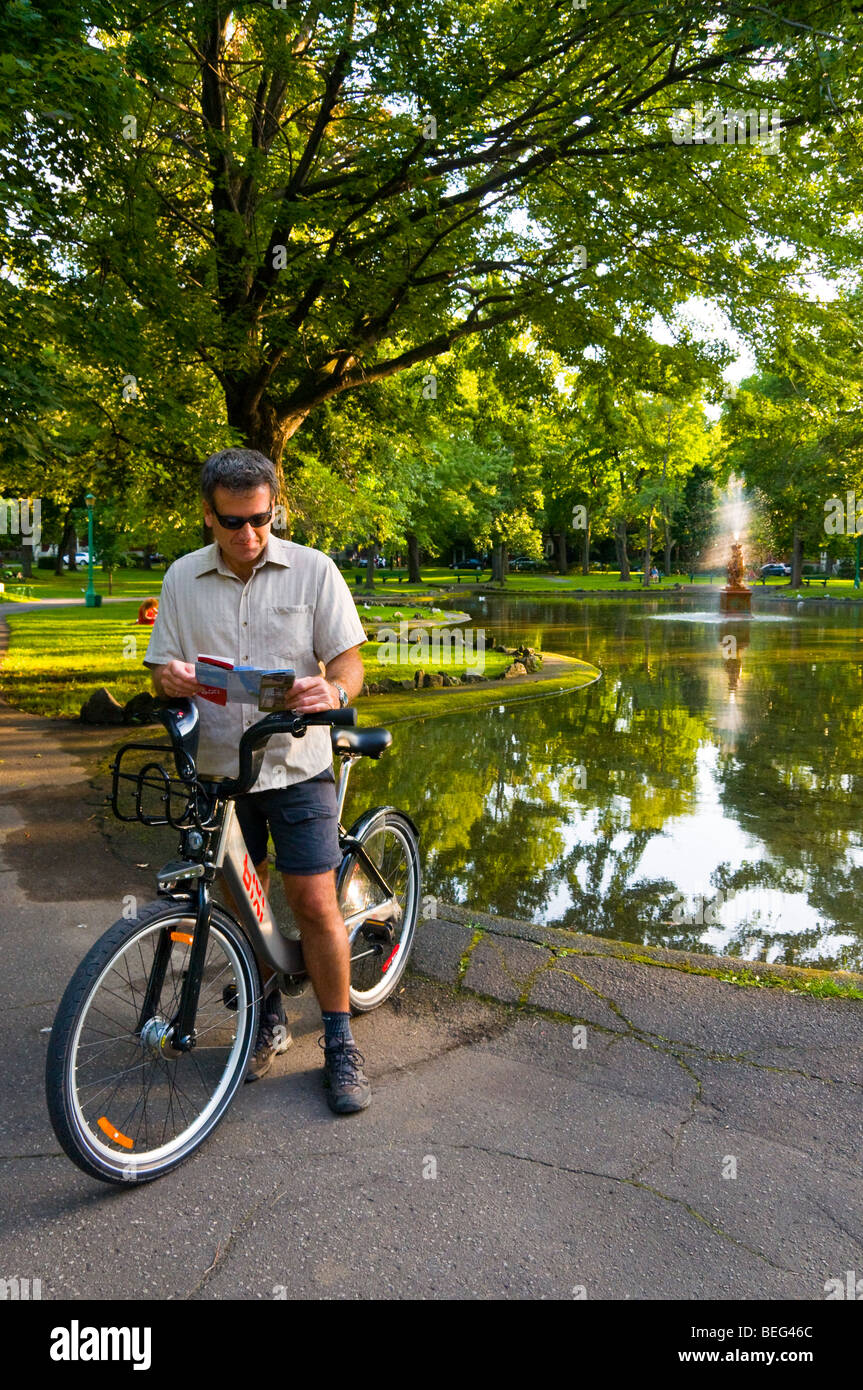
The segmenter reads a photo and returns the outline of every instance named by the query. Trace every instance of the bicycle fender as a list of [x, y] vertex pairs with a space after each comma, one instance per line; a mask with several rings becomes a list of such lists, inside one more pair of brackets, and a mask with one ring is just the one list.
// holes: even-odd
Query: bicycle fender
[[384, 812], [397, 816], [406, 822], [419, 842], [421, 832], [411, 817], [401, 809], [391, 806], [379, 806], [364, 812], [353, 824], [347, 832], [348, 837], [358, 838], [373, 818]]

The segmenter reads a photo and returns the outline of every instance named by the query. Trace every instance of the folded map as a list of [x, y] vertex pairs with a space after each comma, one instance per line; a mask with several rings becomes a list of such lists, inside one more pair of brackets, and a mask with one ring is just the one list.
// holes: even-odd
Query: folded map
[[199, 697], [220, 705], [230, 703], [253, 704], [263, 711], [283, 711], [286, 707], [286, 698], [294, 683], [295, 673], [292, 669], [264, 669], [247, 666], [236, 666], [227, 659], [215, 656], [199, 655], [195, 664], [195, 678], [202, 687]]

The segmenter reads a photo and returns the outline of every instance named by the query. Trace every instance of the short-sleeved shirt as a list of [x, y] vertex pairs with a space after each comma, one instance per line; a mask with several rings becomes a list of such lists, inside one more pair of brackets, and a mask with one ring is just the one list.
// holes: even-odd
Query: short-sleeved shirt
[[[194, 662], [201, 654], [222, 657], [235, 663], [271, 669], [294, 668], [297, 677], [317, 676], [337, 655], [367, 640], [352, 595], [334, 562], [323, 552], [272, 536], [245, 583], [228, 567], [216, 543], [175, 560], [166, 572], [157, 615], [144, 662], [147, 667], [175, 660]], [[242, 733], [264, 716], [255, 705], [229, 703], [222, 707], [196, 696], [201, 721], [197, 764], [201, 777], [237, 776], [239, 743]], [[310, 727], [302, 738], [279, 734], [270, 739], [254, 792], [301, 782], [320, 773], [333, 762], [329, 727]]]

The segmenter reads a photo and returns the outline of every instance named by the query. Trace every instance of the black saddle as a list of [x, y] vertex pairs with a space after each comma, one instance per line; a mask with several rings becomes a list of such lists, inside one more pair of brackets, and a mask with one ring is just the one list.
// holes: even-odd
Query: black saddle
[[334, 754], [364, 755], [377, 759], [392, 743], [392, 733], [384, 727], [362, 728], [333, 728], [331, 731], [332, 746]]

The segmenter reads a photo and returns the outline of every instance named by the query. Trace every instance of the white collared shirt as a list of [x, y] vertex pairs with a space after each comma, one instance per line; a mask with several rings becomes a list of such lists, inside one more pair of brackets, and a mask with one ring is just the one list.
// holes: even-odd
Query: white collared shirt
[[[323, 552], [272, 536], [245, 583], [227, 565], [216, 543], [179, 558], [167, 570], [144, 664], [151, 667], [175, 660], [194, 663], [199, 655], [221, 656], [235, 663], [266, 668], [294, 668], [297, 677], [318, 676], [337, 655], [367, 640], [351, 592], [334, 562]], [[238, 746], [242, 733], [264, 716], [255, 705], [228, 704], [222, 707], [196, 696], [201, 721], [197, 765], [202, 777], [236, 776], [238, 770]], [[254, 792], [293, 784], [314, 776], [332, 764], [329, 727], [311, 727], [301, 739], [279, 734], [270, 740]]]

